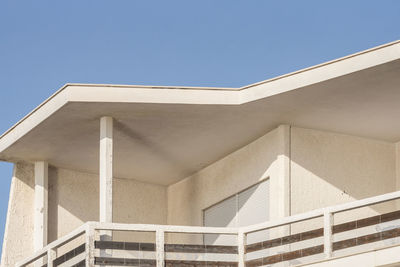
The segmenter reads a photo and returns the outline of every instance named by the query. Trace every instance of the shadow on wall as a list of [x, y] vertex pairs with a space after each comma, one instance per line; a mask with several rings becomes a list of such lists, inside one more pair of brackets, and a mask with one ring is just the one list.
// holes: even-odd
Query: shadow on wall
[[198, 226], [202, 225], [202, 210], [211, 206], [222, 200], [227, 198], [257, 183], [263, 178], [268, 177], [274, 173], [274, 163], [276, 161], [279, 148], [277, 131], [275, 130], [268, 133], [249, 144], [232, 153], [189, 177], [169, 187], [169, 214], [168, 223], [182, 225], [194, 225]]
[[[334, 133], [293, 127], [291, 133], [291, 181], [292, 203], [292, 214], [300, 213], [312, 209], [356, 200], [396, 191], [396, 165], [395, 144], [391, 143]], [[370, 207], [377, 212], [387, 212], [387, 208], [393, 206], [387, 205]]]
[[[83, 222], [90, 221], [97, 221], [99, 217], [98, 204], [99, 189], [98, 186], [98, 179], [97, 175], [77, 172], [51, 167], [49, 169], [49, 189], [48, 193], [49, 201], [49, 233], [48, 237], [50, 242], [66, 234], [75, 228], [79, 227]], [[59, 225], [64, 225], [60, 230]], [[58, 221], [61, 217], [63, 221]]]
[[[193, 173], [193, 170], [187, 168], [188, 164], [183, 161], [154, 142], [149, 138], [132, 129], [128, 126], [120, 121], [114, 120], [115, 135], [122, 134], [121, 138], [125, 137], [129, 139], [129, 142], [133, 142], [145, 147], [150, 151], [152, 155], [164, 162], [172, 169], [178, 171], [182, 177], [188, 176]], [[119, 140], [116, 137], [115, 140]]]
[[[49, 241], [54, 240], [61, 236], [65, 235], [86, 221], [99, 221], [99, 180], [98, 175], [51, 167], [49, 173]], [[115, 178], [113, 185], [114, 196], [113, 203], [113, 221], [119, 223], [137, 223], [166, 224], [167, 211], [166, 200], [166, 188], [163, 186], [143, 183], [128, 179]]]
[[[338, 204], [396, 191], [395, 144], [353, 136], [322, 131], [292, 127], [291, 134], [291, 214], [296, 214], [319, 208]], [[169, 218], [169, 223], [176, 224], [198, 225], [202, 221], [201, 210], [208, 207], [257, 182], [266, 174], [280, 155], [268, 152], [275, 151], [274, 144], [265, 141], [265, 135], [257, 140], [186, 179], [178, 183], [181, 190], [170, 190], [175, 194], [181, 192], [179, 199], [173, 201], [171, 209], [175, 210], [178, 207], [187, 211], [176, 211], [175, 217], [180, 219]], [[369, 209], [379, 213], [391, 211], [395, 208], [394, 201], [369, 207]], [[179, 201], [188, 204], [174, 203]]]

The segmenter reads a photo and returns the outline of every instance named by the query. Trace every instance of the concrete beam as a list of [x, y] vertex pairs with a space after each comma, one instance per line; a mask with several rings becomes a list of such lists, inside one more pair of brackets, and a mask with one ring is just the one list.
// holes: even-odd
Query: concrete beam
[[43, 161], [39, 161], [34, 164], [35, 191], [34, 216], [34, 250], [36, 251], [41, 249], [47, 245], [48, 223], [48, 163]]

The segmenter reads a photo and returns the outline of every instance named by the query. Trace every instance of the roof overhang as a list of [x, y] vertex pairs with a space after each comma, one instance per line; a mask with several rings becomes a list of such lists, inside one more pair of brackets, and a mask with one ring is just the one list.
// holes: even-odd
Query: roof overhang
[[97, 173], [98, 163], [99, 118], [104, 115], [115, 117], [115, 176], [163, 184], [173, 183], [195, 172], [257, 138], [280, 124], [290, 124], [303, 127], [325, 130], [395, 142], [400, 140], [400, 40], [343, 58], [241, 88], [212, 88], [67, 84], [0, 137], [0, 159], [13, 162], [22, 160], [26, 161], [45, 160], [56, 166]]

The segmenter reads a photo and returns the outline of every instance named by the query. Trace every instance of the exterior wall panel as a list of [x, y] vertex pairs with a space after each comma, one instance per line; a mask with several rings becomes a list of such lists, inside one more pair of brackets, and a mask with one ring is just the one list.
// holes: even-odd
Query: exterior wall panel
[[203, 224], [202, 211], [207, 208], [269, 177], [270, 181], [270, 196], [271, 200], [270, 207], [270, 217], [279, 217], [278, 212], [274, 206], [274, 201], [280, 193], [279, 183], [274, 181], [280, 177], [278, 156], [283, 153], [283, 146], [281, 142], [280, 132], [276, 129], [240, 149], [189, 177], [179, 182], [168, 187], [168, 224], [201, 226]]
[[22, 163], [23, 162], [14, 164], [14, 170], [12, 179], [7, 217], [6, 228], [4, 235], [1, 265], [6, 267], [13, 266], [18, 261], [23, 259], [27, 256], [33, 254], [33, 234], [34, 220], [33, 216], [34, 204], [34, 164]]
[[[291, 136], [291, 214], [296, 214], [315, 209], [396, 191], [396, 161], [395, 144], [376, 140], [316, 130], [292, 127]], [[354, 219], [395, 210], [395, 201], [336, 215], [334, 224], [346, 221], [350, 216]], [[311, 228], [314, 224], [307, 223]]]

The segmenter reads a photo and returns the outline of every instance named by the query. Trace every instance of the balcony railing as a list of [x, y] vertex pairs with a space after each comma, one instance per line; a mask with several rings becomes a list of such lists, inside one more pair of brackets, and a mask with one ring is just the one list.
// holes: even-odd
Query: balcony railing
[[[20, 262], [15, 266], [19, 267], [31, 265], [52, 267], [57, 266], [90, 266], [101, 265], [170, 267], [175, 266], [225, 266], [252, 267], [285, 263], [291, 266], [353, 253], [356, 248], [363, 251], [400, 243], [400, 211], [381, 212], [377, 215], [354, 219], [355, 216], [344, 216], [351, 219], [338, 224], [333, 224], [335, 215], [394, 200], [400, 199], [400, 191], [316, 210], [252, 226], [234, 228], [128, 224], [88, 222], [67, 235], [51, 243], [30, 257]], [[205, 236], [215, 236], [214, 242], [206, 241]], [[103, 238], [113, 234], [113, 240]], [[120, 233], [121, 241], [116, 238], [116, 233]], [[171, 235], [186, 235], [179, 238]], [[139, 233], [145, 233], [145, 239]], [[317, 228], [319, 223], [324, 224]]]

